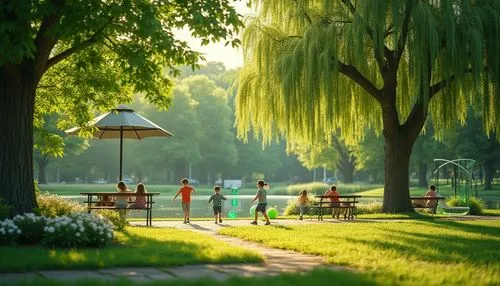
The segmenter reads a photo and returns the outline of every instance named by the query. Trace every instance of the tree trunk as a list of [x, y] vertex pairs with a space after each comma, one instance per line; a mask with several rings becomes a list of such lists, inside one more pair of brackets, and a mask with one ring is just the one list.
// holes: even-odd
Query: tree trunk
[[383, 212], [390, 213], [397, 213], [412, 212], [413, 210], [410, 200], [409, 191], [409, 161], [411, 153], [412, 145], [404, 135], [400, 134], [393, 137], [385, 136], [385, 164], [384, 168], [385, 172], [384, 198], [383, 203]]
[[492, 190], [492, 184], [494, 171], [493, 164], [492, 164], [489, 162], [485, 162], [484, 167], [484, 190]]
[[36, 205], [36, 201], [33, 178], [33, 120], [36, 83], [30, 76], [33, 70], [16, 65], [5, 65], [0, 68], [0, 105], [2, 110], [0, 113], [0, 133], [4, 139], [0, 140], [0, 157], [2, 161], [0, 165], [0, 195], [11, 207], [11, 215], [21, 214], [27, 212], [31, 212]]
[[46, 168], [49, 162], [46, 158], [41, 158], [38, 160], [38, 183], [41, 184], [47, 184]]
[[427, 163], [423, 162], [419, 162], [419, 167], [418, 182], [418, 186], [421, 187], [426, 187], [428, 186], [427, 175]]

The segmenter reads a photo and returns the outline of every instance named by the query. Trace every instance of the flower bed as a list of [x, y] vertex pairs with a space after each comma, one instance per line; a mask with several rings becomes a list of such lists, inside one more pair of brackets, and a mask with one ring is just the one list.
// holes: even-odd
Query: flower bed
[[14, 243], [23, 244], [40, 244], [50, 247], [102, 247], [113, 238], [113, 225], [106, 219], [102, 217], [90, 214], [81, 213], [61, 216], [53, 218], [47, 218], [43, 216], [37, 216], [31, 213], [16, 216], [14, 220], [6, 219], [0, 222], [0, 244], [10, 244]]

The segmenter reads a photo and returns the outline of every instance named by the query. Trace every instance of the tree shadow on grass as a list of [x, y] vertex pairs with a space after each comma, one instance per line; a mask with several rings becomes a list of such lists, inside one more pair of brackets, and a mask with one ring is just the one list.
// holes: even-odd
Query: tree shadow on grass
[[438, 221], [432, 221], [433, 225], [450, 227], [452, 231], [457, 230], [482, 234], [482, 235], [474, 237], [466, 236], [458, 234], [428, 233], [400, 230], [396, 230], [387, 226], [381, 225], [376, 228], [383, 231], [384, 240], [370, 240], [359, 238], [346, 238], [346, 240], [355, 243], [359, 243], [383, 250], [396, 251], [398, 257], [412, 256], [416, 259], [423, 261], [447, 263], [454, 262], [466, 262], [476, 266], [483, 266], [490, 263], [497, 264], [500, 253], [498, 249], [499, 240], [492, 238], [500, 236], [500, 228], [472, 225], [463, 225], [447, 221], [443, 223]]

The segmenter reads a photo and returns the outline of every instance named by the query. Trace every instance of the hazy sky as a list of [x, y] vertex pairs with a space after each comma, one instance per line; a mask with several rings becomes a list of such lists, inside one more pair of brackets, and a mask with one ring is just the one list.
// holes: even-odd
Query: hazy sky
[[[230, 44], [226, 47], [224, 46], [225, 42], [217, 43], [211, 43], [205, 46], [201, 46], [201, 41], [192, 37], [191, 36], [189, 30], [185, 29], [176, 33], [179, 38], [183, 40], [186, 40], [193, 49], [202, 53], [203, 53], [207, 61], [218, 61], [224, 63], [227, 69], [233, 69], [237, 67], [241, 67], [243, 65], [243, 61], [242, 52], [241, 48], [232, 48]], [[253, 11], [247, 7], [245, 1], [239, 1], [233, 4], [236, 8], [237, 12], [245, 16], [253, 14]]]

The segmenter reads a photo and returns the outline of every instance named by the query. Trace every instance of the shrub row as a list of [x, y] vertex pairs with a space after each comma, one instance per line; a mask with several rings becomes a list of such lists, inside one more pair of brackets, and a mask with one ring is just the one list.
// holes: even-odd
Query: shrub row
[[15, 243], [20, 244], [40, 244], [50, 247], [102, 247], [113, 238], [113, 225], [105, 218], [91, 214], [80, 213], [50, 218], [43, 216], [38, 216], [32, 213], [14, 216], [13, 220], [7, 219], [0, 221], [0, 244], [6, 245]]

